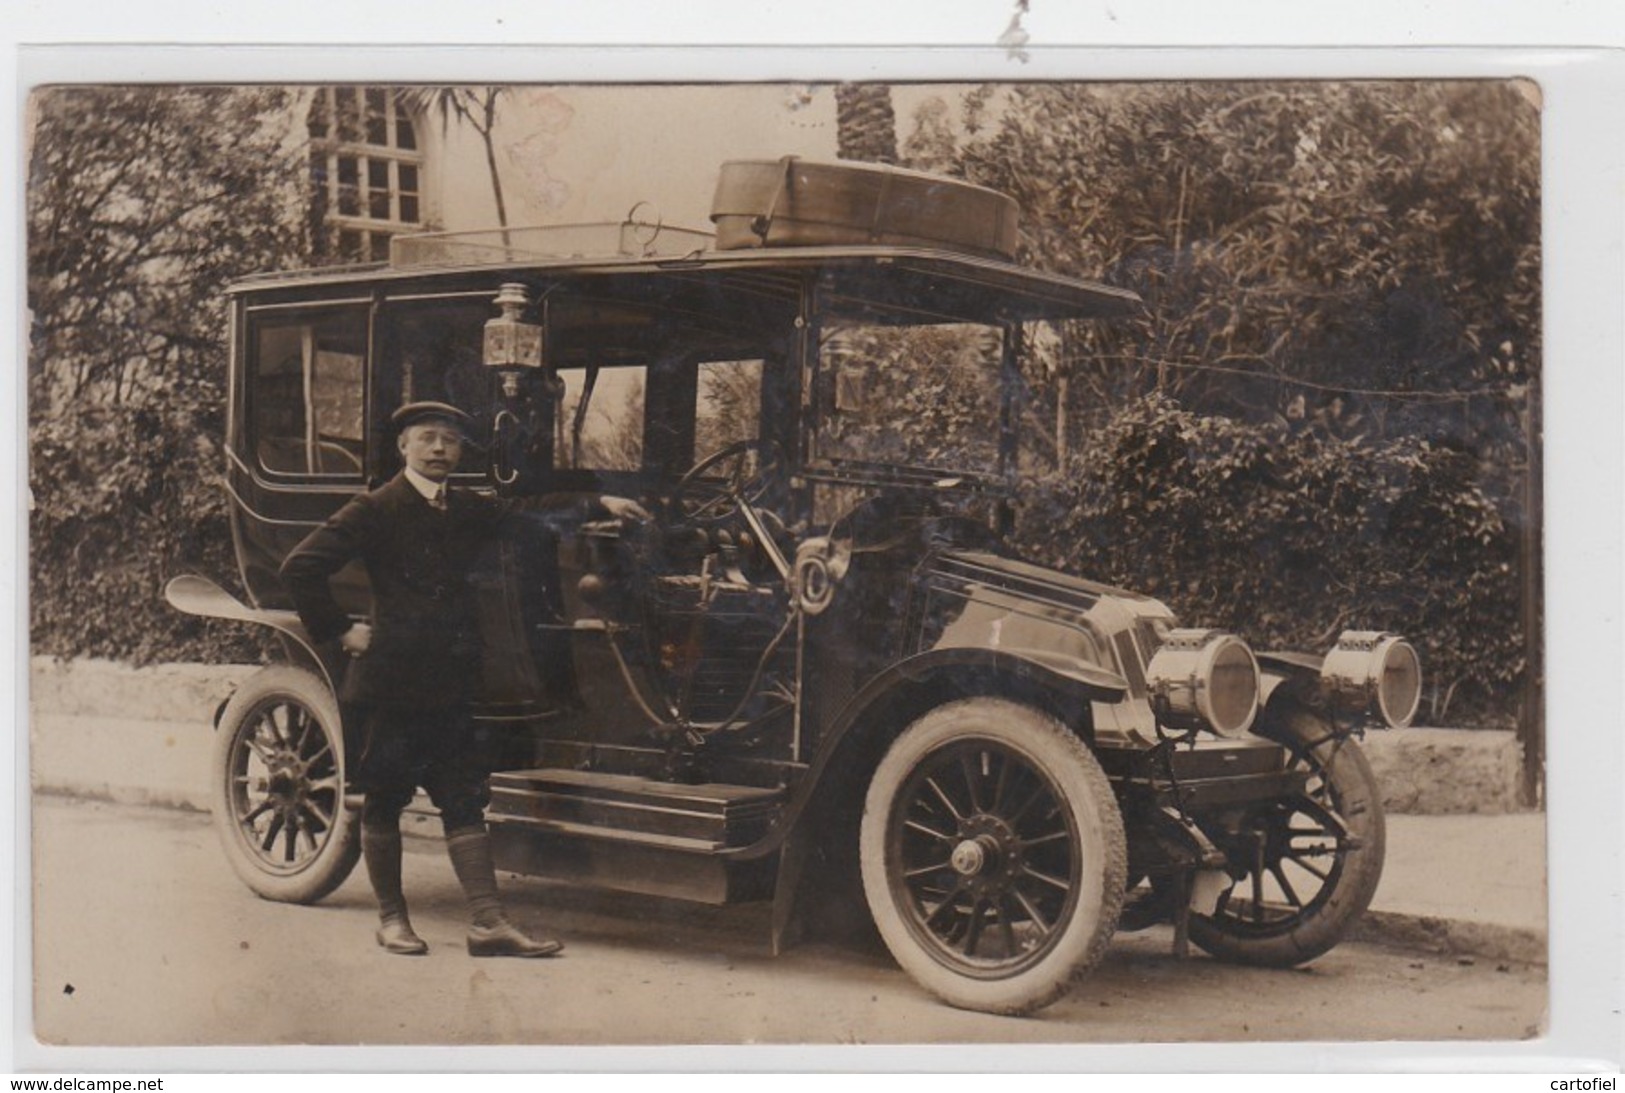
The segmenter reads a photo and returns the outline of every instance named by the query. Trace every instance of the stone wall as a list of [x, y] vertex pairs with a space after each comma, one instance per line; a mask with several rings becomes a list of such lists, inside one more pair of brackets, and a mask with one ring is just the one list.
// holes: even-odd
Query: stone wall
[[1433, 815], [1512, 812], [1519, 809], [1521, 750], [1514, 732], [1439, 728], [1368, 731], [1362, 744], [1382, 789], [1387, 812]]
[[212, 722], [217, 707], [241, 682], [258, 669], [257, 665], [228, 665], [166, 664], [140, 668], [103, 660], [63, 660], [36, 656], [30, 663], [30, 704], [35, 713], [71, 717], [125, 717], [136, 721]]
[[[1367, 732], [1362, 745], [1376, 773], [1388, 812], [1416, 814], [1500, 813], [1518, 810], [1520, 751], [1513, 733], [1501, 731], [1421, 728]], [[31, 704], [35, 718], [109, 720], [133, 723], [209, 728], [219, 704], [258, 667], [250, 665], [219, 666], [174, 664], [137, 668], [105, 661], [35, 658], [31, 665]]]

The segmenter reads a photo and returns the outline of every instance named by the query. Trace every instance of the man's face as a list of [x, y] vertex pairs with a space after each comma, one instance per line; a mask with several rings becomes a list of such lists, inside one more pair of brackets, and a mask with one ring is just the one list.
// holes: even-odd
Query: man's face
[[430, 419], [407, 426], [399, 436], [398, 447], [407, 466], [430, 480], [438, 482], [446, 479], [459, 463], [462, 447], [461, 433], [452, 422], [440, 419]]

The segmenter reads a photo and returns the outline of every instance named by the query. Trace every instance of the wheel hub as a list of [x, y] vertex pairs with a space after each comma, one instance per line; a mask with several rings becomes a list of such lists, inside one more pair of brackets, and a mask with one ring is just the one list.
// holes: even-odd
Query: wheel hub
[[996, 847], [987, 847], [982, 840], [964, 840], [954, 848], [950, 860], [952, 867], [962, 876], [970, 877], [980, 874], [989, 861], [992, 855], [996, 853]]
[[266, 792], [279, 809], [287, 810], [295, 808], [306, 796], [305, 766], [291, 755], [285, 753], [272, 760]]
[[1020, 843], [1013, 830], [1001, 818], [985, 813], [980, 813], [967, 817], [960, 826], [959, 838], [950, 855], [949, 863], [960, 878], [965, 888], [980, 897], [1001, 893], [1014, 881], [1022, 868]]

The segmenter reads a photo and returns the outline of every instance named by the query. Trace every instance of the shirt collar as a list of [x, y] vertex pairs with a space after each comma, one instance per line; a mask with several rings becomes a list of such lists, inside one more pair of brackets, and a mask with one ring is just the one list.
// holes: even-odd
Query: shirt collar
[[409, 467], [405, 467], [404, 472], [406, 478], [425, 500], [433, 500], [447, 483], [437, 483]]

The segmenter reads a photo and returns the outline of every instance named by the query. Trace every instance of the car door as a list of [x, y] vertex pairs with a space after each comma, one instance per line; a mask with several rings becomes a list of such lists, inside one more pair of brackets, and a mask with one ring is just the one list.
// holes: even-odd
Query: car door
[[[300, 541], [366, 485], [365, 437], [368, 424], [363, 394], [369, 350], [368, 310], [365, 300], [348, 299], [299, 303], [265, 302], [247, 299], [240, 320], [233, 434], [229, 448], [227, 483], [232, 500], [232, 520], [246, 592], [255, 604], [271, 607], [289, 606], [278, 575], [281, 562]], [[371, 598], [361, 567], [349, 566], [335, 578], [335, 595], [350, 610], [363, 611]]]

